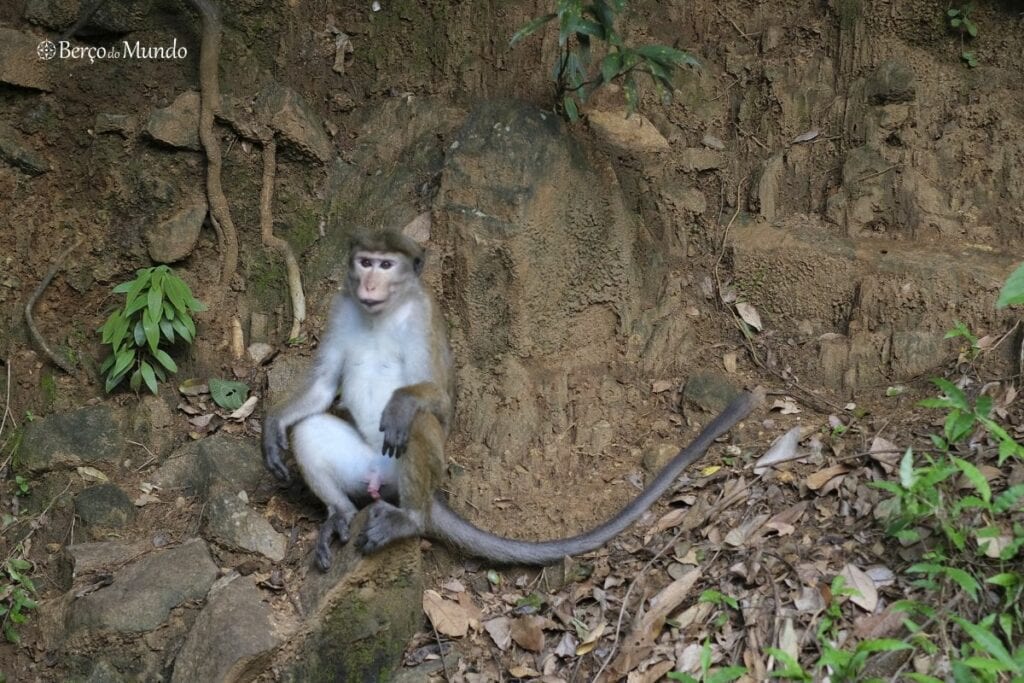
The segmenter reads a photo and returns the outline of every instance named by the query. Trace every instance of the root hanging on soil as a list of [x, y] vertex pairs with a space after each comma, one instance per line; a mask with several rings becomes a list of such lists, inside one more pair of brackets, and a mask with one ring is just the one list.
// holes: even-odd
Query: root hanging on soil
[[75, 375], [75, 367], [70, 361], [54, 351], [47, 342], [34, 322], [33, 309], [68, 257], [83, 242], [80, 236], [74, 243], [58, 256], [40, 283], [30, 297], [25, 307], [25, 320], [31, 336], [33, 340], [37, 345], [53, 363], [70, 375]]
[[275, 249], [280, 252], [285, 261], [288, 284], [292, 307], [292, 325], [288, 339], [297, 339], [301, 332], [301, 325], [305, 319], [305, 301], [298, 262], [288, 242], [273, 234], [272, 203], [276, 164], [276, 141], [272, 138], [263, 142], [263, 170], [260, 200], [260, 220], [262, 241], [265, 247]]
[[219, 54], [222, 28], [219, 10], [211, 0], [189, 0], [191, 4], [200, 14], [202, 21], [202, 35], [199, 72], [201, 107], [200, 112], [199, 135], [207, 157], [207, 193], [212, 222], [216, 231], [222, 259], [219, 299], [223, 298], [237, 270], [239, 253], [237, 232], [223, 191], [221, 175], [222, 159], [219, 141], [214, 132], [214, 115], [220, 106], [218, 71]]

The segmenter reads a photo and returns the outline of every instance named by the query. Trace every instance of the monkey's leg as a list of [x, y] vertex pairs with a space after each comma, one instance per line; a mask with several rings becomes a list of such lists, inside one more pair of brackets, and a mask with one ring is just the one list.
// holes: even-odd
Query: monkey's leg
[[309, 417], [296, 425], [292, 431], [292, 445], [296, 460], [310, 489], [327, 506], [328, 515], [319, 532], [316, 550], [316, 563], [323, 572], [329, 569], [332, 560], [331, 541], [336, 534], [342, 544], [348, 543], [350, 524], [357, 511], [346, 490], [360, 486], [368, 463], [375, 453], [351, 425], [331, 415], [322, 414]]
[[407, 447], [399, 460], [399, 508], [381, 499], [369, 505], [367, 522], [357, 541], [358, 546], [363, 553], [372, 553], [398, 540], [422, 535], [425, 529], [433, 495], [442, 480], [445, 463], [444, 448], [445, 434], [440, 422], [434, 414], [421, 411], [413, 420]]

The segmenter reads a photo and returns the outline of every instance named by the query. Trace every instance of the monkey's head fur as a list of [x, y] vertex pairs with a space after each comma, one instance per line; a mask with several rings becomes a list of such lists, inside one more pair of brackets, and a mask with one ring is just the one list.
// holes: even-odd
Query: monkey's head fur
[[420, 290], [419, 276], [424, 265], [425, 251], [416, 241], [396, 230], [358, 230], [351, 236], [349, 260], [349, 292], [360, 304], [364, 312], [374, 315], [393, 308], [407, 298], [410, 293]]

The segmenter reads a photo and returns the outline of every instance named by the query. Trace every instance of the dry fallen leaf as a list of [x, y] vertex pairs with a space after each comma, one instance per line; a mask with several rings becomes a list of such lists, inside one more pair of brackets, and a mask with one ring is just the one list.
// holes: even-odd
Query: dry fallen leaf
[[743, 321], [756, 331], [760, 332], [763, 328], [760, 316], [756, 309], [750, 304], [746, 302], [737, 302], [736, 309]]
[[769, 410], [779, 410], [781, 414], [785, 415], [790, 414], [797, 414], [801, 412], [795, 400], [790, 397], [785, 397], [782, 399], [776, 399], [771, 406]]
[[453, 637], [464, 637], [468, 631], [469, 619], [463, 607], [454, 601], [444, 598], [434, 590], [425, 590], [423, 597], [423, 610], [439, 633]]
[[793, 138], [791, 142], [793, 144], [803, 143], [812, 141], [820, 135], [819, 129], [811, 129]]
[[806, 480], [806, 484], [809, 489], [816, 491], [822, 488], [830, 481], [836, 477], [846, 474], [849, 470], [845, 465], [834, 465], [833, 466], [820, 470], [808, 476]]
[[507, 617], [501, 616], [484, 622], [483, 626], [495, 644], [500, 650], [505, 651], [511, 646], [511, 620]]
[[606, 623], [602, 622], [590, 631], [576, 649], [575, 655], [583, 655], [593, 650], [604, 631], [606, 627]]
[[673, 388], [674, 384], [673, 382], [666, 380], [659, 380], [652, 383], [652, 393], [662, 393], [669, 390]]
[[792, 618], [786, 618], [783, 623], [783, 627], [779, 637], [778, 648], [792, 657], [794, 661], [798, 661], [800, 648], [799, 641], [800, 640], [795, 630]]
[[105, 482], [109, 481], [109, 478], [101, 471], [95, 468], [88, 466], [81, 466], [76, 468], [76, 470], [83, 478], [96, 481]]
[[508, 671], [511, 676], [518, 679], [531, 678], [535, 678], [541, 675], [539, 672], [526, 665], [519, 664], [511, 667]]
[[512, 640], [521, 647], [529, 651], [536, 652], [540, 652], [544, 647], [544, 636], [542, 626], [545, 622], [544, 618], [534, 615], [518, 617], [512, 622], [510, 631]]
[[723, 355], [723, 365], [727, 372], [731, 374], [735, 373], [737, 370], [737, 354], [734, 352], [728, 352]]
[[252, 414], [258, 401], [258, 396], [252, 395], [242, 405], [228, 416], [228, 419], [239, 421], [245, 420], [247, 418]]
[[755, 462], [754, 469], [755, 474], [760, 475], [766, 472], [773, 465], [796, 459], [796, 451], [801, 435], [801, 427], [794, 427], [776, 440], [766, 452]]
[[148, 504], [156, 502], [160, 502], [158, 497], [149, 493], [143, 493], [134, 500], [133, 502], [136, 507], [142, 507]]
[[845, 582], [845, 587], [858, 591], [850, 596], [849, 600], [869, 613], [875, 611], [878, 603], [878, 596], [876, 586], [870, 577], [864, 571], [852, 564], [847, 564], [840, 573]]

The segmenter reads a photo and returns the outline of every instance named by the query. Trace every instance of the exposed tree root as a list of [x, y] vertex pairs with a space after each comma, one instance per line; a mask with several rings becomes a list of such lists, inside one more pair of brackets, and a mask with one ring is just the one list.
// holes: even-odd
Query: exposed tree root
[[263, 142], [263, 170], [260, 203], [260, 220], [262, 241], [265, 247], [276, 249], [284, 259], [286, 267], [288, 284], [292, 306], [292, 325], [288, 339], [297, 339], [301, 333], [301, 326], [305, 319], [305, 301], [298, 262], [288, 242], [273, 234], [272, 203], [276, 164], [276, 141], [272, 138]]
[[59, 255], [31, 296], [25, 306], [25, 320], [31, 336], [37, 345], [53, 363], [69, 374], [75, 375], [75, 367], [71, 362], [54, 351], [47, 342], [34, 322], [33, 309], [44, 292], [61, 268], [68, 257], [83, 242], [80, 236], [72, 245]]
[[237, 232], [223, 190], [221, 177], [222, 159], [219, 141], [214, 132], [214, 115], [220, 106], [218, 67], [222, 25], [218, 8], [211, 0], [190, 0], [191, 5], [199, 12], [202, 19], [202, 36], [199, 73], [201, 101], [199, 133], [207, 158], [207, 195], [210, 207], [211, 219], [218, 237], [222, 260], [219, 300], [223, 298], [237, 270], [239, 253]]

